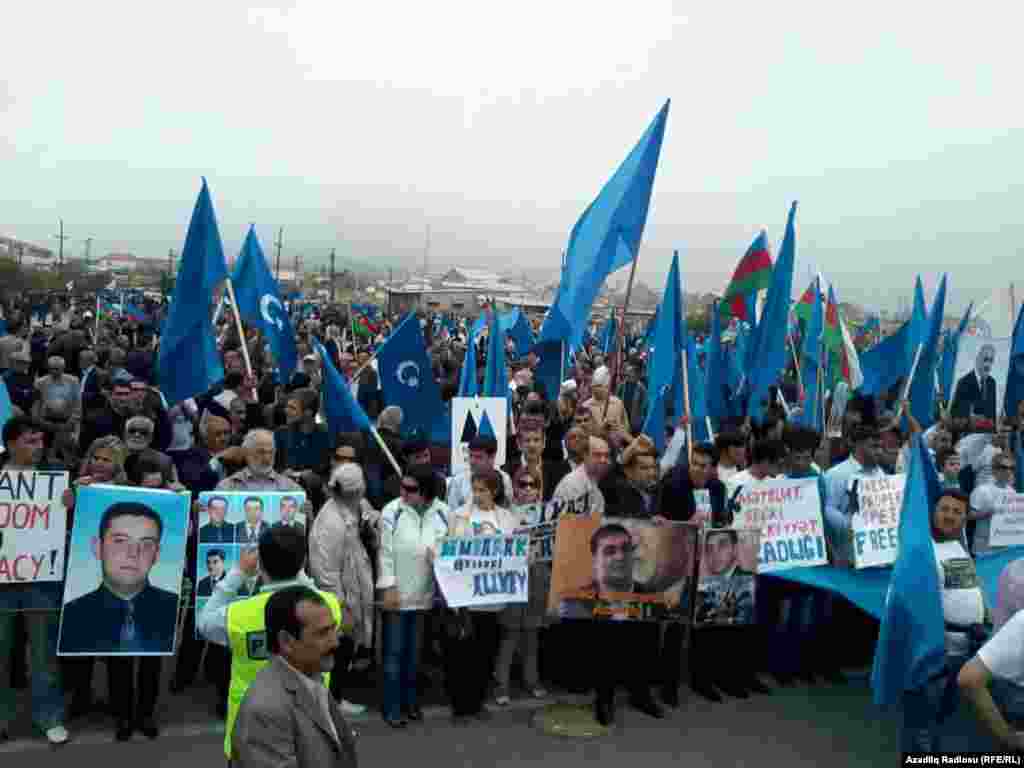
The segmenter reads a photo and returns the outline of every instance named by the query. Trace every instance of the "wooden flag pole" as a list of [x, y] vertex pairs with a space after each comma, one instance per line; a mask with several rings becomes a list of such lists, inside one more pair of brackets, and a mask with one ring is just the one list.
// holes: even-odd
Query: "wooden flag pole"
[[681, 353], [682, 355], [682, 373], [684, 401], [683, 408], [687, 421], [686, 427], [687, 431], [687, 440], [688, 462], [692, 459], [692, 450], [693, 436], [692, 421], [690, 409], [689, 398], [688, 365], [688, 351], [684, 348]]
[[234, 316], [237, 330], [239, 334], [242, 352], [248, 376], [255, 379], [241, 318], [239, 312], [231, 278], [224, 279], [232, 306], [232, 312]]
[[386, 445], [375, 426], [371, 426], [370, 429], [371, 434], [400, 478], [402, 475], [402, 470], [397, 461]]
[[923, 348], [923, 344], [919, 344], [915, 353], [911, 369], [904, 387], [899, 408], [895, 416], [897, 422], [901, 419], [903, 412], [903, 405], [906, 401], [910, 391], [911, 387], [920, 359]]

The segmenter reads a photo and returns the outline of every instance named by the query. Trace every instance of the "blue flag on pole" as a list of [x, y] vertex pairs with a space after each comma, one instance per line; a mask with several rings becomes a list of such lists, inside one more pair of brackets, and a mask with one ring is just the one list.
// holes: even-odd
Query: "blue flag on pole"
[[586, 209], [573, 227], [558, 291], [540, 333], [540, 341], [569, 341], [574, 348], [580, 347], [593, 303], [608, 275], [636, 258], [648, 214], [649, 203], [664, 134], [670, 102], [666, 101], [639, 141], [590, 205]]
[[403, 408], [403, 432], [417, 431], [426, 439], [430, 438], [438, 428], [444, 412], [439, 388], [434, 378], [431, 361], [427, 353], [419, 321], [414, 313], [410, 313], [379, 348], [377, 357], [380, 380], [385, 402]]
[[323, 397], [324, 413], [330, 432], [335, 435], [341, 432], [370, 431], [371, 423], [364, 410], [352, 395], [349, 387], [335, 368], [329, 355], [320, 342], [314, 339], [314, 348], [320, 358], [324, 373], [323, 382]]
[[920, 435], [915, 433], [912, 437], [910, 465], [904, 491], [899, 530], [899, 554], [893, 570], [874, 659], [871, 681], [875, 704], [885, 707], [900, 704], [906, 691], [922, 686], [943, 668], [945, 661], [945, 627], [940, 585], [931, 530], [931, 516], [940, 492], [939, 481], [925, 444]]
[[755, 421], [760, 421], [769, 393], [769, 387], [775, 384], [787, 363], [787, 344], [786, 339], [792, 296], [793, 274], [795, 263], [795, 214], [797, 205], [794, 201], [789, 212], [783, 241], [774, 267], [762, 315], [758, 322], [756, 335], [757, 346], [752, 359], [754, 364], [749, 368], [750, 394], [747, 404], [747, 414]]
[[952, 400], [954, 377], [960, 339], [968, 326], [973, 306], [973, 301], [968, 307], [955, 331], [947, 331], [943, 348], [939, 375], [941, 388], [947, 404]]
[[475, 328], [471, 327], [468, 333], [468, 343], [460, 374], [458, 397], [475, 397], [478, 393], [477, 369]]
[[269, 343], [274, 357], [282, 374], [282, 382], [288, 382], [297, 368], [297, 350], [293, 331], [288, 315], [280, 298], [277, 282], [269, 269], [253, 225], [248, 232], [232, 275], [232, 282], [240, 316], [246, 321], [257, 325]]
[[1019, 404], [1024, 398], [1024, 304], [1017, 317], [1012, 337], [1011, 347], [1004, 398], [1004, 412], [1008, 420], [1016, 421]]
[[922, 347], [920, 359], [910, 389], [910, 411], [924, 430], [928, 428], [935, 422], [935, 393], [936, 371], [939, 360], [939, 341], [945, 312], [946, 276], [943, 275], [932, 305], [921, 341]]
[[801, 359], [801, 382], [804, 389], [804, 399], [801, 412], [796, 420], [799, 424], [813, 429], [819, 432], [823, 431], [821, 404], [819, 398], [819, 372], [822, 350], [822, 342], [821, 338], [824, 328], [824, 305], [819, 278], [813, 280], [814, 296], [810, 317], [804, 332]]
[[[643, 431], [650, 437], [660, 451], [664, 448], [666, 424], [666, 412], [670, 407], [676, 420], [683, 416], [681, 381], [682, 351], [687, 343], [686, 329], [683, 320], [685, 313], [679, 275], [678, 252], [674, 252], [664, 292], [658, 315], [653, 347], [648, 364], [647, 397], [647, 416]], [[657, 417], [660, 411], [660, 422]]]
[[223, 248], [205, 177], [193, 212], [181, 257], [168, 317], [161, 338], [158, 356], [159, 385], [170, 406], [206, 391], [225, 376], [211, 322], [210, 310], [215, 287], [227, 277]]
[[714, 302], [711, 309], [711, 318], [710, 337], [707, 343], [707, 349], [705, 365], [705, 397], [708, 416], [714, 421], [723, 419], [728, 416], [726, 401], [726, 386], [727, 374], [721, 339], [721, 318], [718, 302]]
[[483, 389], [483, 395], [487, 397], [509, 397], [509, 388], [505, 348], [505, 334], [501, 327], [496, 313], [492, 308], [489, 314], [489, 330]]

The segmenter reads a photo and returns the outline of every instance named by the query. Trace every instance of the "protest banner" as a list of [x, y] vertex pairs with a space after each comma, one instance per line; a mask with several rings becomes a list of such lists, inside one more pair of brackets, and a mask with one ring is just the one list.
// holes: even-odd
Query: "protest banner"
[[100, 484], [80, 488], [74, 516], [58, 642], [58, 655], [154, 656], [174, 654], [178, 625], [179, 603], [190, 596], [181, 594], [191, 502], [190, 493]]
[[853, 547], [853, 563], [855, 568], [862, 568], [889, 565], [895, 563], [898, 553], [898, 539], [900, 515], [906, 474], [898, 474], [856, 478], [857, 507], [851, 518], [851, 532]]
[[453, 608], [527, 602], [529, 595], [529, 534], [513, 534], [508, 535], [465, 537], [451, 537], [443, 539], [433, 561], [435, 577], [448, 606]]
[[1024, 494], [1008, 490], [997, 497], [994, 513], [991, 519], [989, 544], [994, 547], [1024, 545]]
[[[952, 393], [945, 393], [951, 412], [955, 415], [960, 414], [965, 416], [971, 414], [993, 418], [997, 417], [1003, 413], [1003, 403], [1007, 378], [1011, 357], [1011, 338], [989, 338], [964, 334], [959, 337]], [[957, 391], [963, 397], [965, 392], [977, 392], [976, 375], [975, 370], [981, 357], [981, 353], [986, 350], [992, 350], [992, 366], [989, 374], [995, 387], [995, 414], [985, 413], [987, 409], [981, 402], [960, 405], [957, 401]]]
[[494, 466], [503, 466], [505, 462], [508, 409], [508, 403], [505, 397], [456, 397], [451, 399], [451, 467], [453, 476], [469, 469], [469, 443], [476, 437], [490, 437], [497, 441], [497, 454], [494, 462]]
[[740, 528], [759, 528], [761, 532], [757, 572], [766, 573], [797, 567], [824, 565], [828, 562], [818, 483], [817, 478], [762, 481], [744, 486], [736, 498], [739, 508], [734, 515], [733, 526]]
[[698, 526], [688, 523], [656, 523], [650, 520], [572, 516], [558, 517], [548, 613], [555, 618], [690, 622], [692, 612], [692, 591], [695, 575]]
[[553, 559], [554, 544], [556, 531], [556, 521], [547, 517], [547, 505], [539, 502], [532, 504], [513, 506], [510, 511], [515, 519], [519, 521], [519, 526], [514, 533], [524, 533], [530, 535], [530, 547], [532, 563], [550, 563]]
[[59, 471], [3, 470], [0, 474], [0, 585], [36, 582], [58, 582], [64, 580], [65, 543], [67, 526], [67, 514], [62, 497], [68, 485], [68, 472]]
[[755, 592], [761, 534], [760, 528], [707, 528], [703, 531], [696, 593], [694, 626], [720, 625], [744, 625], [756, 623]]

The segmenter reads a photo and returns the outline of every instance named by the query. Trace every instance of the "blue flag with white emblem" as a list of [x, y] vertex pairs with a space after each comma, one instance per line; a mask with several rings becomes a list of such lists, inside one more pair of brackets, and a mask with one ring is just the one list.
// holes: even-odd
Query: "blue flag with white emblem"
[[379, 348], [377, 358], [381, 386], [386, 404], [402, 407], [403, 413], [403, 432], [417, 431], [426, 438], [431, 436], [445, 415], [440, 390], [434, 378], [432, 366], [426, 349], [418, 318], [411, 312]]
[[271, 273], [254, 229], [251, 225], [232, 274], [232, 281], [240, 316], [246, 321], [257, 325], [268, 342], [282, 375], [283, 383], [290, 380], [297, 366], [297, 350], [293, 330], [279, 294], [277, 282]]

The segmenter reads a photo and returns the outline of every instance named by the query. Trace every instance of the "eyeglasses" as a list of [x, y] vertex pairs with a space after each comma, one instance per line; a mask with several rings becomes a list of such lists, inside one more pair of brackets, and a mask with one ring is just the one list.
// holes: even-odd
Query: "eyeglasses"
[[401, 491], [411, 494], [419, 493], [419, 486], [416, 484], [411, 484], [401, 483]]

